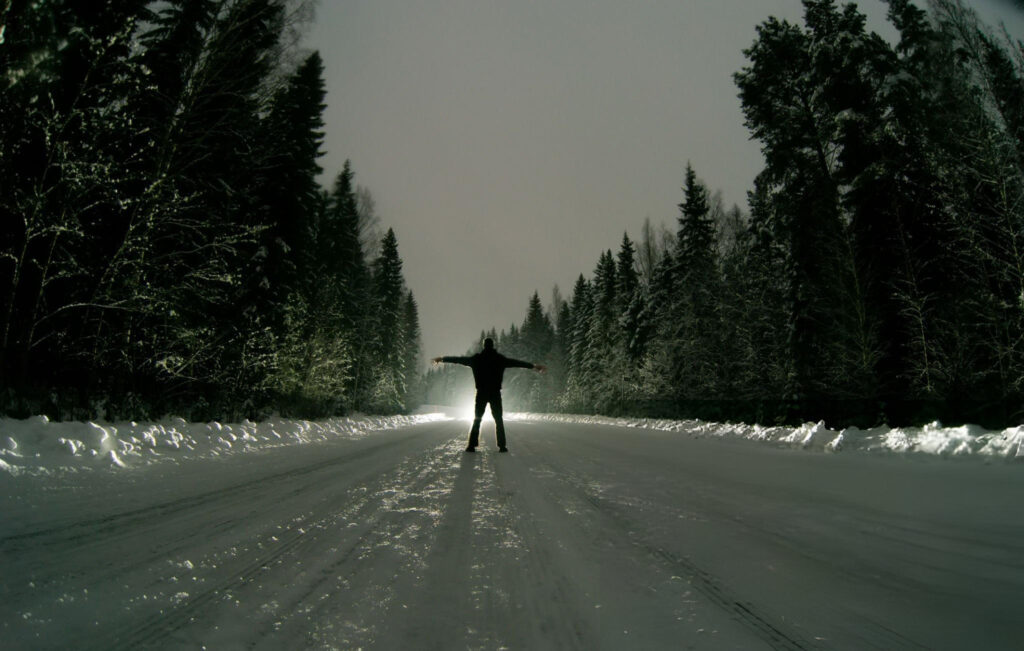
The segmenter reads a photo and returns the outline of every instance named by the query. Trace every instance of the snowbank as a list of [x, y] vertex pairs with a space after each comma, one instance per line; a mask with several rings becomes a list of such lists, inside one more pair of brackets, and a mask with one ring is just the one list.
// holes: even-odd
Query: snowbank
[[[373, 433], [431, 421], [457, 419], [459, 410], [440, 408], [436, 411], [409, 416], [340, 418], [317, 421], [272, 418], [262, 422], [222, 423], [191, 423], [177, 417], [146, 423], [52, 422], [42, 415], [23, 420], [0, 418], [0, 473], [11, 475], [77, 471], [98, 468], [129, 468], [178, 459], [208, 458], [268, 448], [331, 440], [360, 438]], [[944, 427], [935, 422], [920, 428], [878, 428], [863, 430], [853, 427], [837, 431], [827, 429], [823, 422], [791, 427], [706, 422], [702, 421], [630, 418], [558, 414], [509, 413], [507, 419], [621, 426], [676, 432], [692, 436], [750, 440], [773, 445], [829, 452], [914, 453], [945, 457], [975, 457], [1024, 460], [1024, 425], [1000, 431], [988, 431], [976, 426]]]
[[413, 416], [335, 418], [319, 421], [273, 418], [257, 423], [249, 421], [232, 424], [215, 422], [191, 423], [177, 417], [146, 423], [51, 422], [45, 415], [21, 420], [0, 417], [0, 471], [15, 475], [23, 473], [42, 474], [57, 471], [75, 471], [88, 468], [137, 466], [171, 459], [206, 458], [268, 448], [338, 439], [356, 439], [371, 433], [444, 418], [444, 414], [422, 414]]
[[867, 430], [851, 427], [838, 431], [827, 429], [824, 422], [806, 423], [798, 427], [752, 425], [684, 420], [625, 418], [579, 415], [514, 413], [506, 416], [511, 419], [612, 425], [686, 433], [692, 436], [742, 439], [783, 446], [830, 452], [851, 451], [885, 453], [918, 453], [943, 456], [976, 456], [1024, 460], [1024, 425], [997, 431], [989, 431], [975, 425], [944, 427], [939, 423], [933, 422], [922, 427], [894, 428], [883, 426]]

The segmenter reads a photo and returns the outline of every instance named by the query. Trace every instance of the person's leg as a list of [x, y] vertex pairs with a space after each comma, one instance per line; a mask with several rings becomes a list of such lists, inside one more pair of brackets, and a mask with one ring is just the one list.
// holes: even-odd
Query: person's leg
[[475, 400], [474, 418], [470, 432], [467, 450], [475, 449], [479, 444], [479, 433], [482, 419], [487, 403], [486, 397], [477, 392]]
[[502, 408], [502, 401], [500, 392], [490, 396], [491, 413], [495, 421], [497, 443], [500, 450], [506, 450], [506, 439], [503, 421]]

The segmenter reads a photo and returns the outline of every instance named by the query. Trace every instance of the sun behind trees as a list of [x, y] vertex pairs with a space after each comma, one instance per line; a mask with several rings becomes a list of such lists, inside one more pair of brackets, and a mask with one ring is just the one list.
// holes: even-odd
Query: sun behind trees
[[366, 214], [358, 209], [351, 167], [346, 164], [329, 193], [319, 186], [324, 102], [323, 65], [317, 52], [298, 57], [289, 37], [298, 3], [281, 0], [178, 0], [167, 2], [100, 3], [88, 11], [77, 11], [70, 2], [16, 3], [4, 10], [0, 120], [0, 412], [17, 415], [44, 413], [57, 417], [139, 418], [172, 412], [192, 418], [257, 416], [270, 410], [308, 416], [336, 414], [355, 409], [397, 412], [416, 401], [420, 330], [415, 300], [405, 286], [394, 232], [387, 231], [376, 260], [367, 261]]
[[[522, 327], [491, 334], [511, 356], [549, 359], [550, 375], [506, 390], [507, 408], [744, 420], [762, 423], [826, 419], [830, 425], [948, 421], [1002, 427], [1019, 423], [1024, 409], [1024, 47], [993, 35], [968, 8], [953, 0], [931, 0], [928, 13], [907, 0], [889, 0], [889, 18], [900, 34], [895, 45], [865, 30], [865, 20], [854, 5], [837, 6], [832, 0], [805, 0], [804, 26], [771, 18], [759, 26], [744, 68], [735, 75], [748, 128], [761, 145], [767, 163], [748, 196], [749, 214], [724, 209], [687, 165], [675, 239], [659, 240], [647, 227], [639, 250], [626, 235], [617, 254], [603, 252], [590, 279], [580, 275], [568, 303], [557, 297], [545, 315], [535, 293]], [[443, 375], [431, 374], [429, 392], [437, 395]]]

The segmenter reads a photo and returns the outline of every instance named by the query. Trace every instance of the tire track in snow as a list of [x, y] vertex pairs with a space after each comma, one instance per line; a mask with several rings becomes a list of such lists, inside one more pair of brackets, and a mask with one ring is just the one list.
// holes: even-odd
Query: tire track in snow
[[[0, 626], [19, 625], [30, 613], [47, 612], [60, 603], [60, 616], [68, 622], [67, 634], [78, 629], [88, 638], [108, 639], [108, 622], [115, 627], [155, 612], [185, 590], [199, 588], [194, 582], [185, 586], [166, 581], [172, 558], [195, 558], [197, 547], [229, 549], [255, 539], [252, 533], [273, 525], [263, 512], [267, 503], [277, 502], [288, 494], [287, 486], [301, 480], [306, 489], [315, 484], [321, 475], [339, 473], [356, 478], [372, 471], [377, 452], [382, 456], [410, 439], [410, 434], [397, 439], [374, 439], [372, 447], [345, 451], [329, 458], [170, 501], [109, 516], [89, 519], [7, 537], [7, 545], [0, 545], [0, 554], [9, 565], [2, 590], [4, 600], [19, 607], [0, 616]], [[286, 541], [283, 537], [277, 542], [268, 543], [271, 548]]]
[[[339, 514], [334, 503], [321, 503], [317, 509], [296, 522], [291, 521], [287, 532], [258, 541], [256, 545], [263, 547], [254, 559], [233, 568], [227, 576], [220, 576], [202, 590], [175, 604], [137, 620], [127, 627], [115, 627], [93, 648], [112, 649], [130, 649], [163, 645], [170, 637], [186, 644], [187, 629], [194, 625], [198, 630], [209, 629], [202, 624], [237, 595], [269, 581], [259, 580], [291, 559], [299, 561], [316, 555], [309, 553], [329, 535], [339, 533], [347, 537], [334, 562], [326, 567], [297, 599], [296, 604], [308, 599], [327, 578], [341, 574], [349, 577], [359, 572], [359, 567], [345, 571], [346, 566], [358, 565], [362, 555], [381, 546], [390, 545], [396, 522], [405, 519], [399, 514], [398, 518], [387, 506], [388, 497], [397, 491], [414, 492], [430, 483], [433, 477], [422, 472], [410, 482], [409, 476], [416, 474], [410, 469], [422, 466], [422, 457], [437, 455], [435, 450], [407, 458], [396, 467], [378, 476], [368, 484], [356, 481], [348, 492], [356, 492], [360, 496]], [[368, 455], [364, 454], [310, 465], [272, 477], [285, 485], [291, 480], [331, 466], [342, 461], [349, 462]], [[273, 632], [272, 627], [258, 625], [246, 632], [256, 643]], [[392, 446], [387, 445], [366, 452], [373, 455]], [[388, 586], [374, 586], [387, 592]], [[354, 533], [348, 526], [357, 523]]]
[[[642, 534], [643, 527], [641, 522], [628, 516], [621, 507], [597, 493], [576, 473], [548, 459], [538, 465], [547, 468], [551, 475], [562, 479], [562, 483], [573, 490], [599, 519], [603, 520], [608, 524], [599, 529], [606, 535], [617, 533], [618, 537], [657, 562], [669, 573], [685, 576], [696, 590], [716, 606], [744, 625], [774, 649], [781, 649], [789, 651], [803, 651], [817, 648], [791, 627], [765, 612], [754, 604], [745, 600], [714, 575], [704, 570], [690, 559], [676, 555], [648, 542]], [[638, 531], [638, 536], [629, 534]]]
[[486, 448], [473, 455], [463, 453], [461, 437], [444, 453], [447, 457], [444, 470], [451, 491], [445, 494], [435, 534], [424, 549], [422, 567], [405, 575], [395, 586], [395, 598], [382, 617], [391, 624], [374, 643], [375, 648], [453, 649], [524, 649], [536, 648], [597, 649], [596, 640], [588, 637], [589, 627], [582, 625], [579, 609], [573, 607], [575, 589], [572, 579], [566, 575], [553, 544], [537, 531], [533, 519], [525, 515], [516, 494], [503, 483], [496, 470], [509, 458]]
[[551, 511], [551, 504], [527, 481], [522, 481], [517, 472], [508, 470], [520, 464], [514, 457], [503, 455], [488, 455], [485, 461], [486, 475], [478, 499], [479, 520], [474, 523], [481, 533], [474, 544], [483, 547], [486, 573], [482, 573], [477, 589], [490, 598], [486, 605], [484, 631], [503, 633], [503, 639], [482, 639], [499, 644], [480, 645], [475, 648], [498, 648], [501, 642], [507, 648], [535, 648], [539, 642], [547, 648], [572, 649], [596, 649], [602, 647], [595, 633], [595, 614], [580, 594], [579, 578], [571, 576], [568, 569], [574, 567], [572, 545], [552, 535], [547, 525], [562, 514]]
[[187, 512], [211, 503], [222, 502], [230, 498], [241, 497], [244, 493], [257, 489], [263, 490], [276, 483], [291, 482], [299, 477], [315, 473], [339, 465], [348, 465], [389, 448], [404, 444], [405, 440], [397, 439], [383, 442], [375, 447], [348, 453], [320, 462], [294, 469], [261, 477], [238, 484], [167, 502], [103, 517], [75, 522], [65, 525], [0, 537], [0, 552], [14, 552], [87, 540], [91, 542], [113, 537], [127, 532], [133, 535], [138, 532], [138, 528], [153, 523], [163, 525], [168, 517]]
[[418, 540], [419, 554], [415, 562], [392, 583], [392, 598], [368, 628], [380, 631], [374, 639], [364, 640], [376, 648], [396, 648], [435, 649], [466, 648], [466, 623], [470, 602], [467, 589], [472, 563], [469, 558], [472, 522], [470, 511], [476, 494], [481, 455], [463, 454], [461, 436], [436, 451], [437, 458], [425, 462], [432, 467], [436, 482], [446, 488], [434, 495], [431, 506], [437, 513], [432, 530]]
[[[423, 468], [412, 482], [405, 481], [401, 470], [395, 473], [395, 481], [381, 492], [402, 492], [405, 497], [382, 509], [380, 504], [365, 505], [373, 522], [360, 526], [361, 534], [356, 542], [339, 547], [338, 555], [319, 570], [319, 577], [284, 609], [294, 611], [302, 604], [315, 601], [316, 605], [307, 610], [305, 621], [295, 618], [285, 624], [279, 636], [285, 640], [303, 638], [306, 644], [322, 644], [335, 649], [340, 642], [346, 649], [375, 644], [379, 635], [392, 629], [403, 594], [402, 586], [409, 576], [417, 576], [428, 563], [427, 552], [417, 555], [415, 549], [431, 549], [439, 546], [444, 515], [438, 502], [452, 492], [449, 464], [442, 461], [452, 458], [462, 444], [449, 442], [436, 447], [404, 465]], [[368, 567], [368, 560], [373, 560], [371, 552], [407, 536], [413, 539], [402, 544], [414, 550], [401, 558], [397, 568], [381, 562], [375, 570]], [[343, 617], [340, 627], [345, 637], [339, 641], [337, 637], [339, 615], [352, 602], [366, 603], [371, 592], [379, 598], [376, 607]], [[376, 575], [383, 568], [389, 575], [385, 585], [378, 584]], [[310, 632], [310, 621], [324, 622], [323, 631]], [[398, 505], [407, 501], [415, 502], [413, 506]]]

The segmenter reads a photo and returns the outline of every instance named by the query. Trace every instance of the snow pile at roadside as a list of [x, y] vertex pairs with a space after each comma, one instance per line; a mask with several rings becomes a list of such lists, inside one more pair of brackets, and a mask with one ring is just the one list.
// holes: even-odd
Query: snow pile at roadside
[[422, 422], [444, 419], [444, 414], [422, 414], [413, 416], [335, 418], [319, 421], [273, 418], [257, 423], [248, 420], [233, 424], [216, 422], [192, 423], [177, 417], [142, 423], [52, 422], [43, 415], [23, 420], [0, 418], [0, 470], [15, 475], [25, 472], [42, 473], [100, 467], [127, 467], [180, 458], [207, 458], [247, 451], [328, 440], [361, 438], [372, 432], [398, 428]]
[[[42, 415], [23, 420], [0, 418], [0, 471], [12, 475], [75, 471], [97, 468], [130, 468], [165, 461], [216, 457], [261, 449], [341, 439], [357, 439], [377, 431], [390, 430], [423, 422], [452, 419], [459, 410], [439, 408], [435, 411], [409, 416], [339, 418], [316, 421], [271, 418], [263, 422], [219, 423], [191, 423], [177, 417], [144, 423], [52, 422]], [[993, 432], [974, 425], [946, 428], [935, 422], [921, 427], [829, 430], [822, 422], [804, 424], [798, 427], [772, 426], [681, 420], [630, 418], [560, 414], [511, 413], [508, 419], [620, 426], [677, 432], [697, 437], [750, 440], [767, 444], [828, 452], [913, 453], [945, 457], [980, 457], [1024, 460], [1024, 425]]]
[[718, 423], [690, 420], [626, 418], [581, 415], [516, 413], [507, 415], [509, 419], [610, 425], [679, 432], [698, 437], [737, 438], [783, 446], [831, 452], [848, 451], [894, 453], [916, 453], [944, 456], [979, 456], [1024, 460], [1024, 425], [991, 432], [975, 425], [944, 427], [935, 421], [922, 427], [892, 428], [885, 426], [864, 430], [852, 427], [837, 431], [826, 428], [824, 422], [806, 423], [798, 427]]

